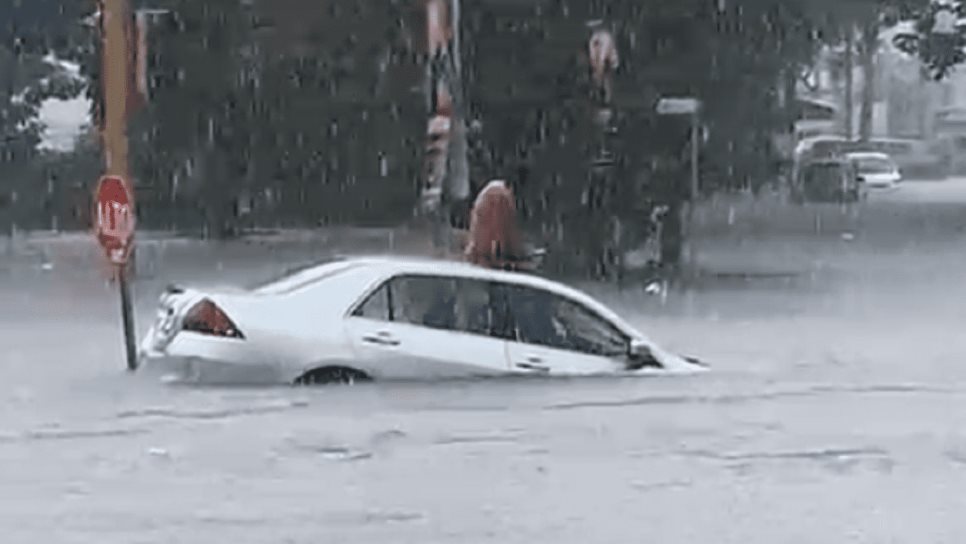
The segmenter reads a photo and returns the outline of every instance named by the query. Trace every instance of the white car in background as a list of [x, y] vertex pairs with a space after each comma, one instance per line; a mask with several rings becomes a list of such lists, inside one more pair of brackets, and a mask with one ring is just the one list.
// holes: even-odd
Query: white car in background
[[847, 159], [853, 163], [860, 181], [866, 188], [894, 188], [902, 179], [902, 175], [896, 162], [888, 154], [876, 152], [854, 152], [846, 155]]
[[517, 375], [572, 376], [661, 372], [677, 373], [703, 371], [704, 364], [666, 351], [594, 299], [567, 286], [532, 275], [497, 271], [455, 262], [398, 258], [353, 258], [312, 267], [251, 290], [204, 291], [171, 287], [161, 298], [157, 318], [141, 345], [141, 363], [186, 380], [303, 384]]

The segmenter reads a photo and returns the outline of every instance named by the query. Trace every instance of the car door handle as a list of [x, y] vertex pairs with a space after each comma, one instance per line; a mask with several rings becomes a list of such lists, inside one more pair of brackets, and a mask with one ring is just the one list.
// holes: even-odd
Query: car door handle
[[549, 367], [544, 363], [542, 358], [534, 356], [526, 357], [526, 362], [517, 363], [516, 367], [526, 370], [541, 372], [549, 372]]
[[363, 337], [362, 340], [367, 343], [390, 347], [399, 346], [401, 342], [387, 333], [379, 333], [375, 335], [368, 335]]

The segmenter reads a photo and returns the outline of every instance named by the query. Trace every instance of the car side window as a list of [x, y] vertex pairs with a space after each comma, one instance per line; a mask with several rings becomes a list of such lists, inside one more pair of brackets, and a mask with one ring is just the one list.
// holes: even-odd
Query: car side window
[[629, 339], [611, 323], [580, 304], [569, 299], [544, 291], [527, 287], [513, 286], [507, 289], [513, 320], [516, 340], [520, 342], [592, 355], [612, 357], [626, 353]]
[[496, 283], [472, 279], [409, 275], [392, 278], [370, 294], [351, 314], [355, 317], [383, 321], [389, 321], [477, 335], [507, 338], [509, 315], [504, 298]]
[[612, 357], [624, 355], [628, 352], [629, 338], [600, 316], [574, 301], [564, 300], [558, 307], [557, 317], [566, 333], [570, 349], [593, 355]]
[[497, 317], [497, 313], [491, 302], [492, 289], [488, 283], [483, 281], [464, 279], [458, 279], [455, 283], [456, 290], [455, 305], [455, 315], [456, 319], [454, 330], [471, 334], [482, 335], [492, 335]]
[[456, 280], [449, 278], [430, 276], [403, 276], [392, 279], [391, 284], [393, 321], [437, 329], [454, 329], [456, 325], [455, 305], [456, 289]]
[[500, 332], [505, 330], [506, 314], [496, 289], [492, 283], [481, 280], [427, 276], [404, 276], [393, 279], [390, 285], [393, 320], [399, 322], [431, 328], [478, 335], [503, 337]]
[[368, 296], [364, 302], [356, 308], [352, 315], [356, 317], [381, 321], [392, 321], [390, 288], [388, 282], [384, 284]]

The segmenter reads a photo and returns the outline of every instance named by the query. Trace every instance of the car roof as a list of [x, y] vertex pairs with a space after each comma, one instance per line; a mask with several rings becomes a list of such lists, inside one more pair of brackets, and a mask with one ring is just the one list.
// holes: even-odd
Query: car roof
[[843, 156], [834, 156], [832, 157], [825, 157], [808, 161], [804, 166], [805, 167], [817, 165], [842, 165], [850, 163], [847, 158]]
[[799, 144], [808, 144], [822, 142], [826, 141], [831, 142], [838, 142], [849, 141], [845, 136], [834, 134], [821, 134], [819, 135], [811, 136], [807, 138], [800, 140]]
[[[415, 275], [440, 276], [490, 281], [544, 290], [577, 301], [594, 309], [609, 319], [621, 323], [623, 327], [633, 330], [621, 317], [603, 304], [584, 292], [561, 283], [532, 274], [497, 270], [484, 267], [465, 262], [424, 257], [396, 256], [379, 255], [381, 256], [360, 256], [348, 258], [343, 261], [347, 266], [346, 270], [357, 272], [365, 270], [368, 277], [377, 283], [398, 275]], [[332, 278], [338, 283], [337, 277]], [[353, 297], [354, 301], [358, 294]]]
[[[439, 276], [497, 282], [502, 284], [529, 287], [553, 293], [581, 304], [595, 311], [628, 334], [637, 337], [644, 337], [636, 328], [607, 306], [586, 293], [563, 284], [531, 274], [495, 270], [463, 262], [422, 257], [380, 255], [343, 257], [303, 269], [255, 290], [251, 294], [263, 300], [268, 299], [288, 304], [300, 298], [300, 294], [310, 290], [321, 295], [325, 302], [324, 306], [313, 305], [313, 310], [325, 309], [323, 318], [341, 318], [383, 282], [401, 275]], [[315, 296], [306, 300], [319, 300]]]
[[555, 291], [579, 292], [562, 284], [530, 274], [497, 270], [475, 265], [467, 262], [423, 257], [401, 256], [363, 256], [346, 259], [346, 263], [369, 268], [387, 275], [412, 274], [450, 276], [518, 284]]
[[892, 143], [909, 144], [926, 143], [925, 140], [913, 138], [902, 138], [880, 137], [869, 139], [870, 142], [875, 143]]
[[891, 156], [886, 153], [878, 152], [873, 152], [861, 151], [859, 152], [851, 152], [846, 155], [848, 158], [857, 159], [874, 159], [891, 160]]

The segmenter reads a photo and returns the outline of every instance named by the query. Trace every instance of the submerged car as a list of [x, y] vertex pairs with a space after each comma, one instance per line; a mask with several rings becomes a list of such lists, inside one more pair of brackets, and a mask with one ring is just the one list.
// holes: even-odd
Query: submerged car
[[353, 258], [314, 266], [249, 290], [208, 291], [171, 287], [162, 295], [157, 318], [140, 346], [141, 365], [163, 369], [186, 380], [308, 384], [367, 381], [529, 375], [569, 376], [700, 371], [706, 367], [698, 361], [668, 352], [590, 296], [565, 285], [529, 274], [497, 271], [457, 262], [400, 258]]
[[845, 155], [853, 164], [859, 177], [859, 181], [868, 188], [893, 188], [903, 179], [898, 166], [887, 154], [872, 152], [857, 152]]

